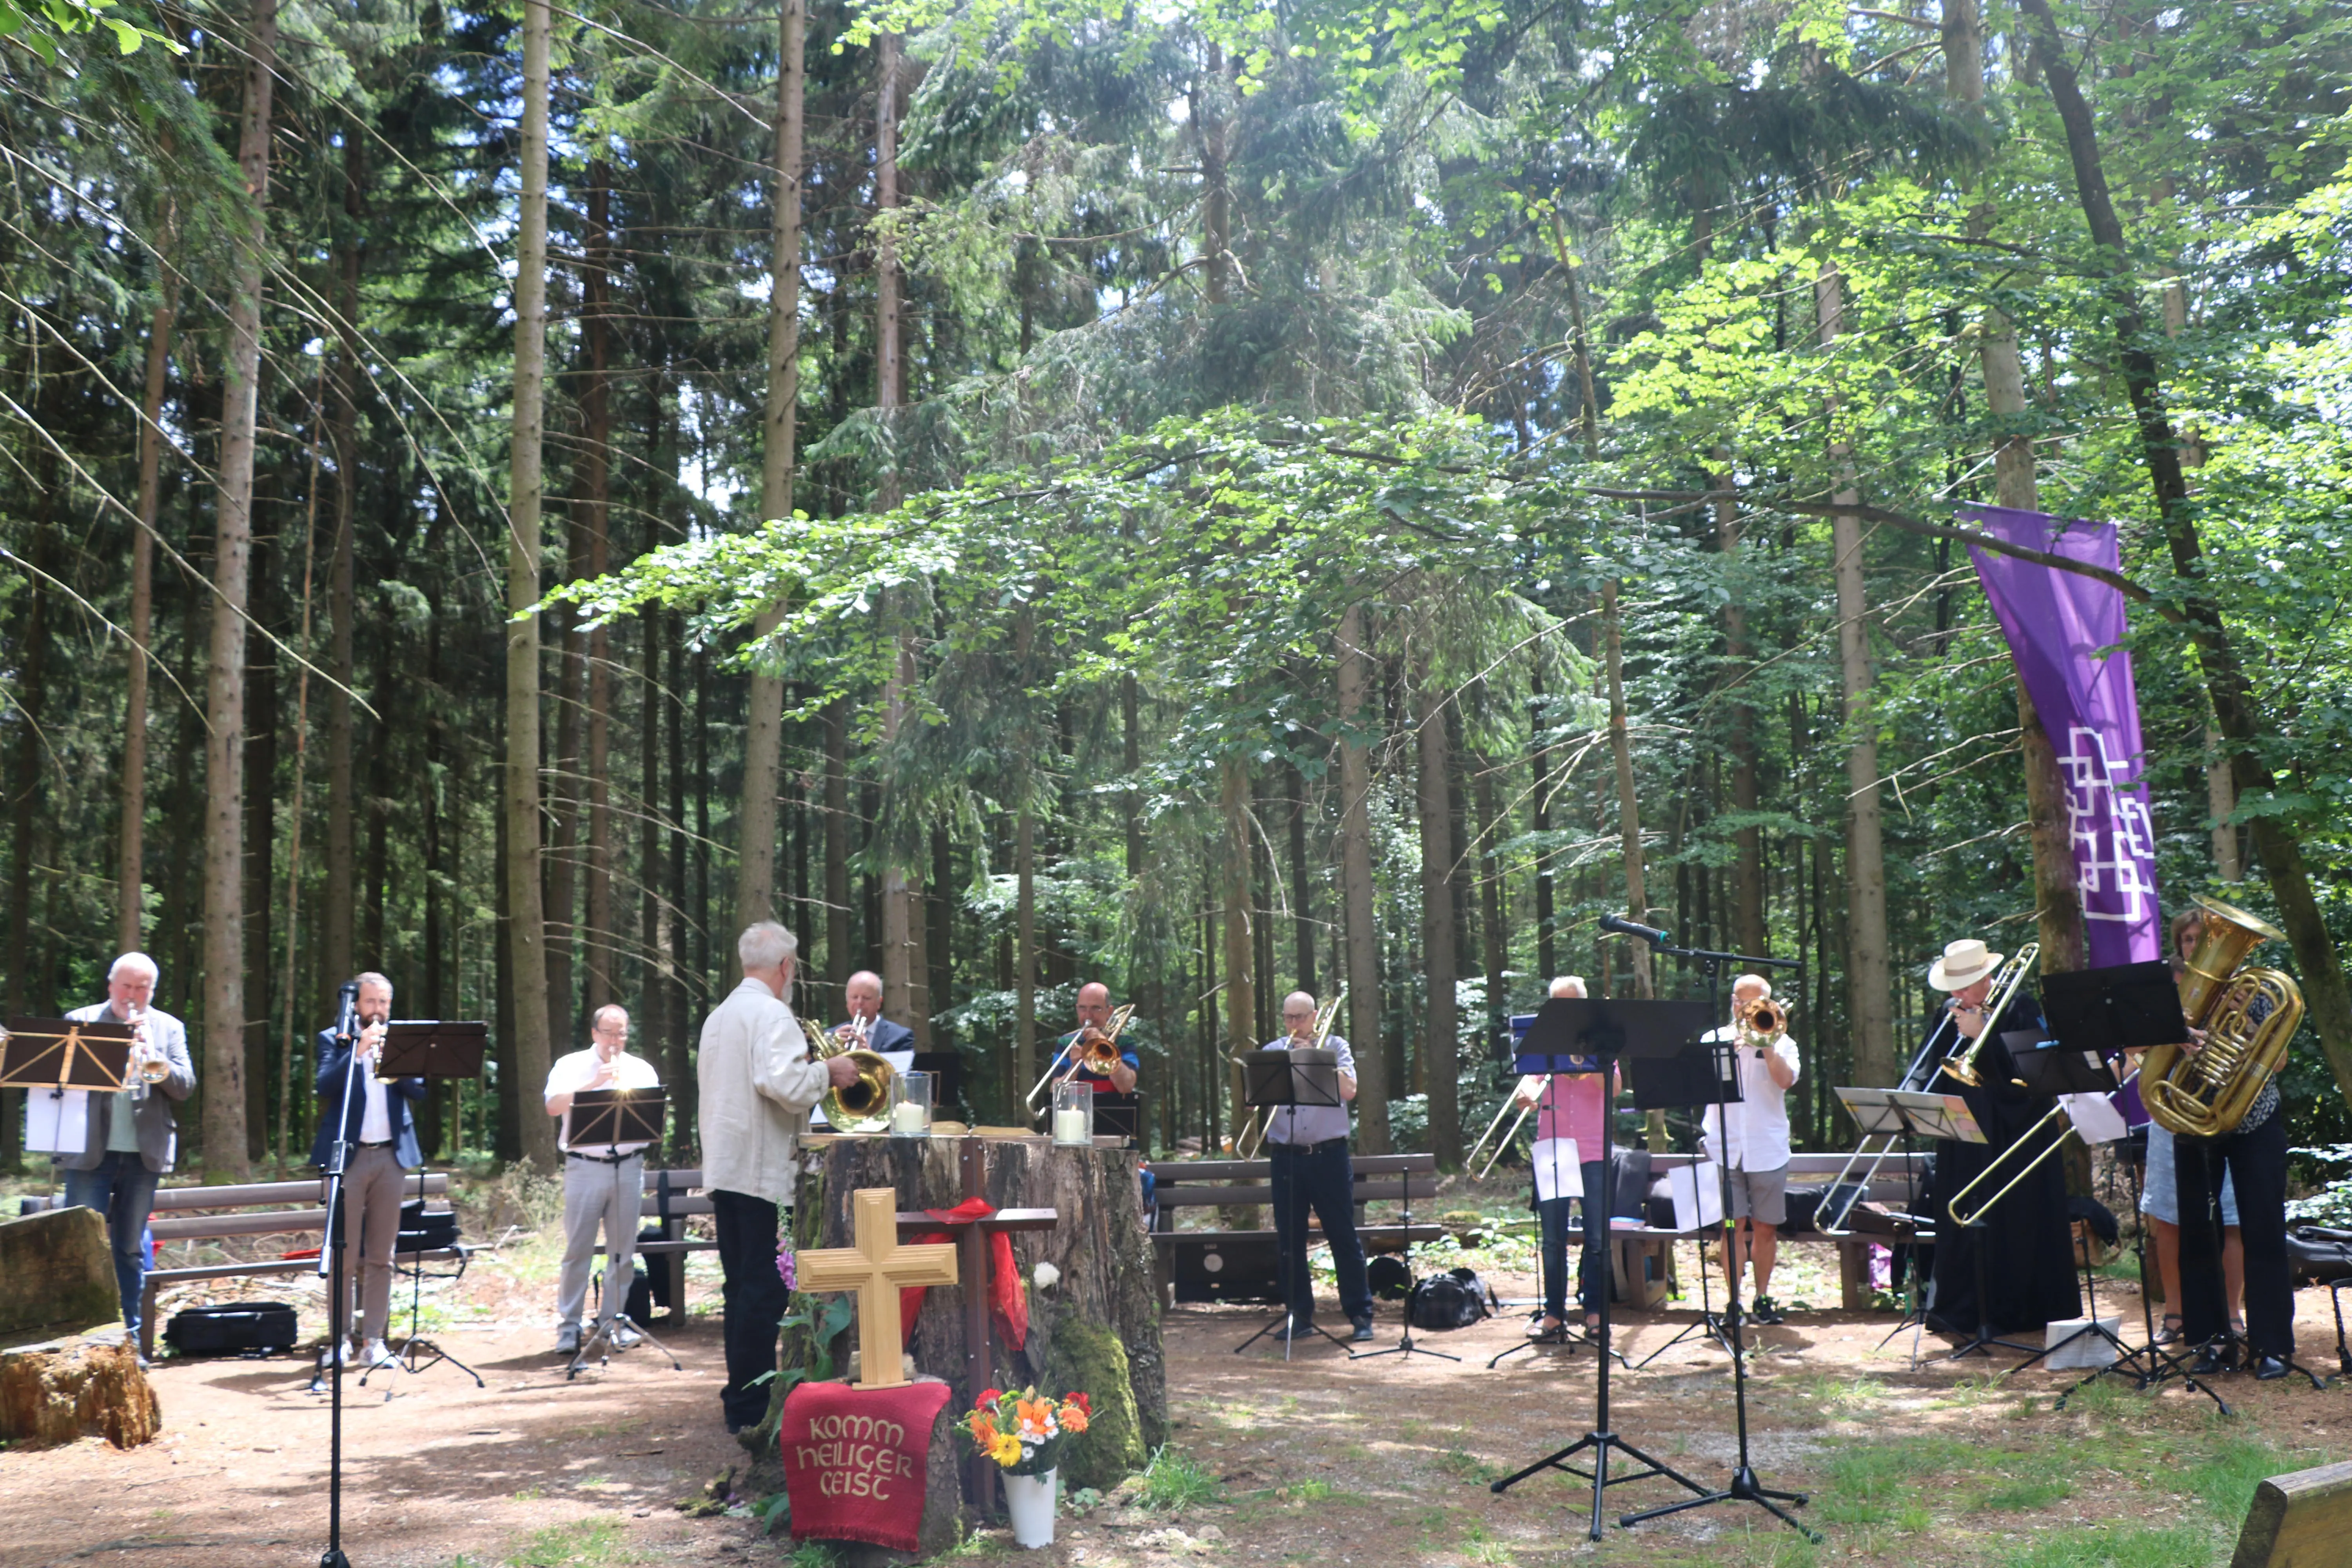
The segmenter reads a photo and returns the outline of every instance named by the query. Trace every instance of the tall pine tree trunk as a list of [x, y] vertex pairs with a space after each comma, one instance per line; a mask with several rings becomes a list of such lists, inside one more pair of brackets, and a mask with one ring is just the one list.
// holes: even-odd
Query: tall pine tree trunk
[[[2042, 972], [2078, 971], [2086, 963], [2085, 936], [2064, 785], [2052, 741], [2021, 678], [2015, 683]], [[1988, 412], [1997, 433], [1994, 458], [1995, 499], [2000, 507], [2039, 510], [2035, 453], [2026, 425], [2030, 413], [2015, 327], [1996, 306], [1987, 305], [1979, 327], [1979, 355]], [[1942, 32], [1948, 95], [1979, 112], [1985, 94], [1981, 20], [1976, 0], [1943, 0]], [[1990, 233], [1996, 216], [1989, 195], [1968, 214], [1968, 230], [1978, 237]]]
[[835, 699], [824, 711], [824, 889], [826, 931], [825, 962], [831, 984], [844, 984], [855, 967], [850, 950], [850, 889], [848, 862], [847, 744], [847, 699]]
[[152, 569], [154, 535], [159, 517], [162, 437], [160, 423], [166, 389], [178, 291], [178, 274], [170, 260], [176, 252], [177, 205], [168, 199], [157, 249], [161, 259], [158, 301], [151, 317], [139, 442], [138, 523], [131, 537], [131, 596], [122, 761], [119, 845], [116, 952], [138, 951], [143, 941], [145, 780], [149, 720], [149, 648], [152, 635]]
[[[1622, 637], [1618, 584], [1612, 578], [1602, 584], [1602, 632], [1611, 743], [1618, 811], [1621, 855], [1625, 881], [1628, 918], [1639, 923], [1650, 923], [1640, 816], [1631, 754], [1628, 715], [1623, 690]], [[1650, 948], [1640, 941], [1627, 943], [1637, 998], [1655, 996]]]
[[343, 231], [334, 250], [337, 279], [336, 361], [331, 384], [332, 450], [336, 469], [329, 575], [326, 743], [327, 801], [324, 851], [325, 897], [320, 913], [321, 990], [338, 986], [362, 967], [354, 962], [355, 824], [354, 722], [351, 692], [355, 676], [356, 584], [355, 542], [358, 466], [357, 402], [359, 379], [358, 294], [363, 259], [365, 140], [354, 128], [346, 132], [343, 165]]
[[247, 1150], [244, 1060], [246, 1018], [242, 826], [246, 611], [251, 561], [263, 281], [269, 244], [267, 215], [278, 0], [254, 0], [245, 46], [247, 57], [239, 153], [248, 209], [232, 271], [216, 516], [213, 605], [206, 686], [205, 1020], [201, 1123], [206, 1175], [241, 1181], [250, 1171]]
[[[509, 1097], [525, 1097], [546, 1079], [550, 1055], [547, 944], [541, 883], [540, 640], [538, 620], [528, 612], [540, 597], [546, 295], [550, 13], [548, 0], [524, 0], [521, 150], [509, 512], [507, 563], [505, 820], [514, 1059], [519, 1078], [503, 1091]], [[520, 1116], [520, 1144], [525, 1160], [544, 1171], [554, 1166], [553, 1122], [542, 1114]]]
[[[2268, 795], [2277, 784], [2257, 750], [2267, 725], [2243, 672], [2218, 603], [2202, 584], [2205, 570], [2202, 547], [2156, 360], [2145, 342], [2146, 324], [2127, 267], [2126, 239], [2110, 198], [2092, 112], [2045, 0], [2019, 0], [2040, 66], [2066, 135], [2080, 205], [2112, 279], [2112, 302], [2117, 355], [2176, 574], [2189, 589], [2183, 605], [2239, 796]], [[2315, 898], [2296, 828], [2287, 817], [2258, 812], [2249, 825], [2297, 964], [2308, 1010], [2340, 1091], [2352, 1102], [2352, 993]]]
[[[1255, 934], [1252, 919], [1252, 857], [1248, 816], [1250, 783], [1246, 761], [1229, 755], [1219, 763], [1221, 819], [1223, 830], [1223, 937], [1225, 1054], [1229, 1056], [1256, 1047], [1256, 1015]], [[1236, 1064], [1230, 1068], [1231, 1127], [1240, 1129], [1248, 1117], [1241, 1068]]]
[[1360, 1144], [1367, 1153], [1385, 1153], [1391, 1147], [1387, 1058], [1380, 1039], [1381, 995], [1369, 796], [1371, 786], [1369, 742], [1365, 728], [1369, 721], [1365, 615], [1360, 604], [1350, 604], [1343, 613], [1338, 640], [1338, 691], [1340, 719], [1340, 851], [1347, 983], [1349, 988], [1349, 1036], [1358, 1067], [1358, 1125]]
[[1455, 989], [1456, 939], [1453, 884], [1452, 802], [1445, 709], [1447, 699], [1424, 663], [1417, 683], [1418, 793], [1423, 942], [1426, 994], [1423, 1053], [1431, 1149], [1442, 1169], [1459, 1168], [1463, 1156], [1458, 1100], [1458, 1008]]
[[[1832, 546], [1843, 712], [1848, 730], [1846, 845], [1848, 921], [1847, 973], [1855, 1081], [1869, 1086], [1896, 1081], [1878, 764], [1862, 525], [1856, 518], [1843, 513], [1832, 521]], [[1829, 350], [1843, 332], [1843, 277], [1832, 264], [1821, 272], [1815, 289], [1820, 344]], [[1834, 497], [1839, 505], [1858, 505], [1859, 494], [1853, 487], [1850, 448], [1833, 433], [1829, 456], [1843, 485]]]
[[[1761, 827], [1751, 819], [1759, 810], [1758, 754], [1755, 711], [1741, 685], [1748, 672], [1749, 653], [1745, 610], [1737, 585], [1741, 542], [1737, 499], [1727, 495], [1715, 502], [1718, 547], [1736, 585], [1727, 596], [1723, 615], [1727, 679], [1734, 685], [1727, 708], [1730, 806], [1743, 819], [1735, 829], [1730, 930], [1732, 945], [1742, 952], [1761, 955], [1766, 951], [1765, 896]], [[1728, 449], [1718, 447], [1715, 453], [1719, 470], [1711, 480], [1712, 488], [1728, 491], [1732, 479]]]
[[[611, 237], [609, 227], [610, 169], [602, 160], [590, 162], [583, 287], [583, 331], [589, 366], [580, 395], [583, 444], [579, 507], [587, 529], [587, 575], [601, 578], [609, 567], [609, 485], [612, 424], [609, 374]], [[590, 1016], [616, 996], [615, 966], [619, 939], [614, 888], [615, 844], [608, 777], [614, 693], [610, 634], [602, 622], [588, 634], [585, 696], [587, 824], [583, 952], [587, 973], [583, 1000]]]
[[[803, 179], [805, 0], [784, 0], [779, 21], [779, 57], [774, 140], [768, 361], [763, 427], [761, 520], [789, 521], [793, 514], [795, 469]], [[739, 929], [774, 915], [778, 787], [783, 688], [782, 678], [755, 668], [748, 683], [736, 918]], [[761, 613], [754, 635], [764, 641], [781, 622], [782, 605]]]

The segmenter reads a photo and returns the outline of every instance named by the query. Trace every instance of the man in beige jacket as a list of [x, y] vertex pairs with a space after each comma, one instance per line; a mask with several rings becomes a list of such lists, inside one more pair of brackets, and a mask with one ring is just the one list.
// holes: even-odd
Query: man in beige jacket
[[796, 966], [797, 938], [779, 923], [764, 921], [744, 930], [737, 944], [744, 980], [707, 1018], [701, 1031], [698, 1071], [704, 1185], [712, 1203], [723, 1278], [724, 1340], [729, 1379], [720, 1395], [730, 1434], [759, 1425], [767, 1412], [769, 1386], [753, 1381], [775, 1370], [779, 1326], [789, 1299], [777, 1268], [780, 1206], [794, 1197], [797, 1141], [806, 1131], [810, 1111], [831, 1088], [844, 1086], [856, 1078], [856, 1067], [846, 1057], [813, 1060], [807, 1041], [787, 1002]]

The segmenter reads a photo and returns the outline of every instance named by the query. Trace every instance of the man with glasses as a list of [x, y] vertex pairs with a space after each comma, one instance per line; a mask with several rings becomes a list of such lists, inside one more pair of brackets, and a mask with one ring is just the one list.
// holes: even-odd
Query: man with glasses
[[626, 1299], [633, 1272], [644, 1173], [644, 1141], [587, 1144], [573, 1142], [571, 1113], [574, 1095], [588, 1090], [658, 1088], [658, 1075], [651, 1063], [626, 1051], [630, 1019], [625, 1008], [609, 1005], [595, 1012], [591, 1047], [563, 1056], [551, 1067], [543, 1099], [547, 1114], [562, 1119], [558, 1144], [564, 1153], [564, 1254], [559, 1278], [557, 1353], [576, 1355], [583, 1341], [583, 1312], [601, 1225], [608, 1260], [598, 1321], [614, 1349], [626, 1349], [639, 1338], [627, 1325], [612, 1323]]

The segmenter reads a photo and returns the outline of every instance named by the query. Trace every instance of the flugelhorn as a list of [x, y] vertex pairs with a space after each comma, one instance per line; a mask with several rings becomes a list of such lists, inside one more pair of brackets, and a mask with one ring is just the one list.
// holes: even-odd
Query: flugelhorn
[[1974, 1039], [1962, 1050], [1957, 1050], [1940, 1064], [1941, 1072], [1970, 1089], [1981, 1086], [1982, 1080], [1975, 1063], [1987, 1044], [1996, 1037], [1998, 1023], [2038, 961], [2039, 942], [2029, 942], [2021, 945], [1999, 972], [1990, 990], [1984, 1022]]
[[[1105, 1076], [1122, 1060], [1116, 1042], [1135, 1011], [1133, 1003], [1116, 1007], [1105, 1029], [1082, 1028], [1071, 1047], [1057, 1055], [1024, 1100], [1033, 1117], [1044, 1115], [1046, 1108], [1039, 1104], [1038, 1096], [1048, 1093], [1055, 1083], [1073, 1078], [1083, 1069]], [[1066, 1068], [1062, 1058], [1074, 1053]]]

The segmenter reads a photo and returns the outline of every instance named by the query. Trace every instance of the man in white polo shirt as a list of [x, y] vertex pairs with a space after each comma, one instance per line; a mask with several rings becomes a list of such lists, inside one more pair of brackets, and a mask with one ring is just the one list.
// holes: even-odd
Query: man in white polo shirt
[[1718, 1108], [1711, 1104], [1705, 1111], [1705, 1152], [1727, 1169], [1734, 1228], [1725, 1252], [1727, 1280], [1737, 1292], [1744, 1258], [1755, 1266], [1755, 1294], [1748, 1313], [1758, 1323], [1777, 1324], [1784, 1319], [1769, 1289], [1777, 1254], [1777, 1229], [1786, 1222], [1786, 1189], [1791, 1146], [1784, 1097], [1800, 1074], [1800, 1056], [1796, 1043], [1782, 1032], [1763, 1038], [1740, 1022], [1753, 1004], [1770, 995], [1769, 981], [1753, 973], [1740, 975], [1733, 984], [1733, 1022], [1709, 1033], [1708, 1041], [1735, 1041], [1740, 1098], [1728, 1105], [1729, 1136], [1725, 1137]]
[[630, 1017], [621, 1006], [607, 1005], [594, 1014], [591, 1047], [565, 1055], [552, 1065], [544, 1095], [546, 1113], [562, 1119], [558, 1143], [564, 1152], [564, 1229], [566, 1247], [560, 1272], [558, 1354], [576, 1355], [583, 1339], [582, 1317], [601, 1224], [608, 1259], [599, 1319], [614, 1348], [628, 1348], [639, 1338], [627, 1325], [611, 1322], [625, 1300], [632, 1274], [643, 1183], [645, 1142], [579, 1144], [572, 1140], [571, 1112], [574, 1095], [584, 1090], [657, 1088], [658, 1075], [651, 1063], [626, 1051]]

